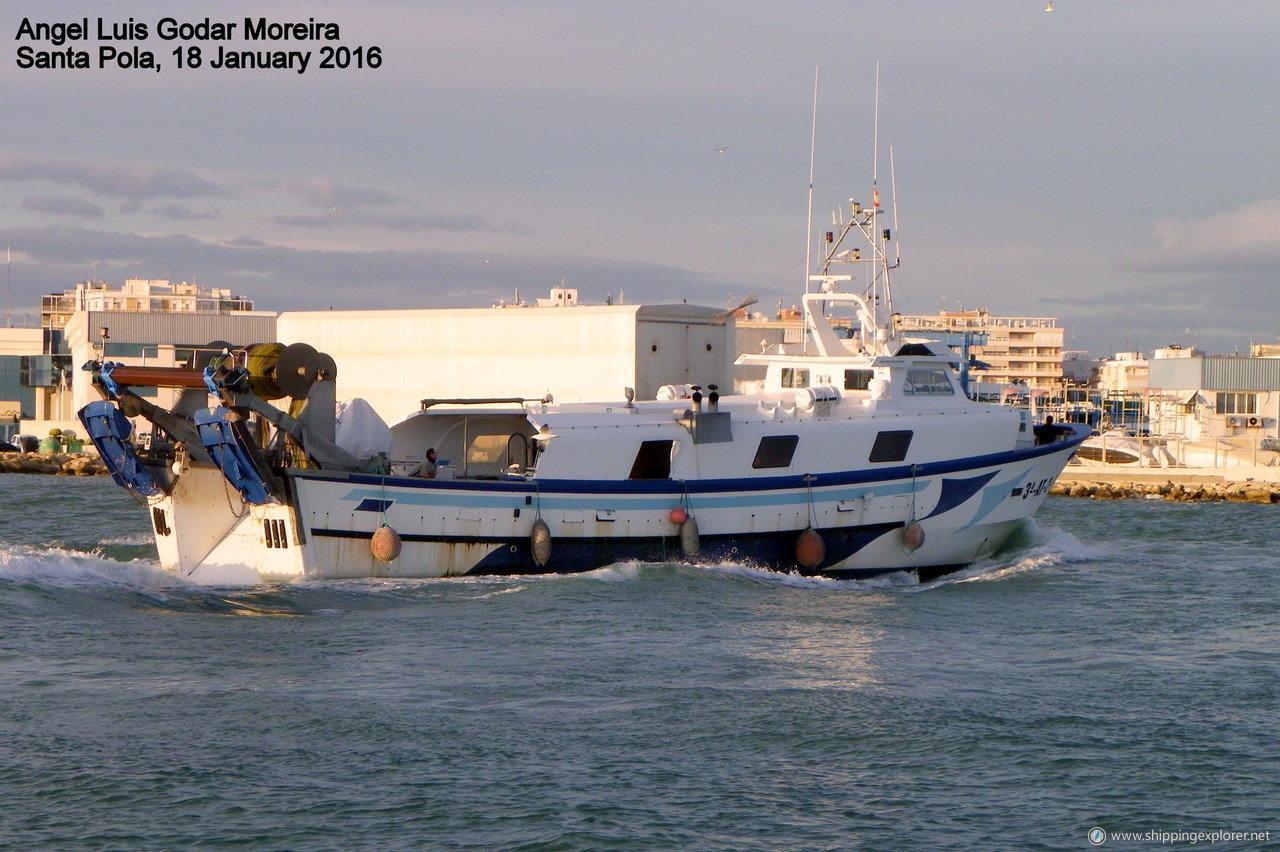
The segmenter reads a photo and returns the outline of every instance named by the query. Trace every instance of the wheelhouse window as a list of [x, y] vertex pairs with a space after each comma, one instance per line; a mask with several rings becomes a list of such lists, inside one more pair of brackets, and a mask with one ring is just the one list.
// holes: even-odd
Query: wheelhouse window
[[783, 367], [781, 371], [781, 384], [783, 388], [805, 388], [809, 386], [809, 370], [806, 368], [787, 368]]
[[798, 443], [798, 435], [785, 435], [783, 436], [766, 436], [761, 439], [752, 466], [756, 469], [789, 467]]
[[893, 462], [905, 460], [913, 435], [913, 430], [879, 431], [869, 457], [870, 462]]
[[844, 372], [844, 390], [867, 390], [874, 375], [874, 371], [867, 369], [846, 369]]
[[1219, 392], [1216, 398], [1216, 414], [1256, 414], [1256, 394], [1252, 393], [1226, 392]]
[[673, 440], [651, 440], [642, 442], [632, 466], [629, 478], [641, 480], [648, 479], [668, 479], [670, 475]]
[[908, 370], [904, 388], [904, 395], [953, 395], [955, 391], [947, 375], [946, 370], [940, 367], [931, 367], [927, 368], [915, 368]]

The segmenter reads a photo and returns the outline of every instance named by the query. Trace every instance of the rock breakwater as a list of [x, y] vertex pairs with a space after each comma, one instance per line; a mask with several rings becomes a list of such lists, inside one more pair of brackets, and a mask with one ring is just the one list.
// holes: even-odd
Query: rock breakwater
[[1079, 480], [1063, 480], [1054, 485], [1050, 491], [1052, 495], [1090, 498], [1100, 500], [1143, 499], [1161, 499], [1173, 502], [1221, 502], [1280, 503], [1280, 483], [1266, 483], [1243, 481], [1205, 483], [1149, 482], [1118, 481], [1098, 482]]
[[8, 452], [0, 454], [0, 473], [18, 473], [75, 476], [89, 476], [104, 475], [109, 473], [96, 455], [87, 453], [57, 453], [51, 454], [33, 453]]

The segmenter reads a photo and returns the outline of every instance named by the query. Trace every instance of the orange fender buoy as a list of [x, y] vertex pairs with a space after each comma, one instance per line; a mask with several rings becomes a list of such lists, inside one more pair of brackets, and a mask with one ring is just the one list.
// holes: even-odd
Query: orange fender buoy
[[682, 554], [686, 557], [693, 557], [700, 551], [700, 538], [698, 526], [696, 519], [690, 516], [680, 526], [680, 542]]
[[903, 528], [902, 533], [903, 546], [909, 552], [913, 552], [923, 545], [926, 537], [923, 527], [917, 522], [913, 520], [907, 523]]
[[669, 518], [671, 522], [677, 525], [683, 524], [688, 518], [688, 511], [682, 506], [676, 506], [669, 511]]
[[812, 570], [822, 563], [825, 558], [825, 544], [820, 534], [810, 526], [805, 528], [798, 536], [795, 546], [795, 559], [802, 567]]
[[540, 567], [544, 566], [550, 561], [552, 541], [548, 525], [543, 519], [537, 518], [533, 525], [530, 537], [531, 551], [534, 562]]
[[385, 524], [375, 531], [370, 541], [370, 550], [375, 558], [383, 562], [390, 562], [396, 559], [401, 554], [402, 542], [400, 536], [392, 527]]

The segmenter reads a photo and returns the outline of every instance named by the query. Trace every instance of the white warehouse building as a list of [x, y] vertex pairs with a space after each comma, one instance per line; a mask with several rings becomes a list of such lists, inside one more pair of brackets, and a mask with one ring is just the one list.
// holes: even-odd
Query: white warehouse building
[[284, 343], [307, 343], [335, 359], [339, 398], [363, 397], [387, 423], [396, 423], [420, 408], [422, 399], [539, 398], [550, 395], [558, 402], [625, 400], [625, 388], [633, 388], [636, 399], [654, 399], [660, 386], [671, 384], [717, 385], [727, 391], [732, 388], [733, 324], [713, 308], [683, 304], [637, 305], [572, 305], [561, 307], [283, 312], [277, 320], [277, 339]]

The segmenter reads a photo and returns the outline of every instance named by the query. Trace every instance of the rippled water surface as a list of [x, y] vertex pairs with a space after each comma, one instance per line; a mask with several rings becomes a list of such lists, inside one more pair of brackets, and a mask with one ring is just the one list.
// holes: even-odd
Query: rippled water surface
[[996, 559], [924, 586], [900, 575], [867, 582], [802, 579], [735, 566], [617, 565], [587, 575], [418, 581], [352, 581], [246, 588], [189, 585], [156, 569], [146, 513], [107, 480], [6, 475], [0, 486], [0, 849], [169, 849], [192, 847], [262, 849], [1086, 849], [1091, 826], [1112, 832], [1104, 848], [1161, 848], [1161, 843], [1119, 840], [1117, 832], [1267, 832], [1276, 838], [1215, 843], [1213, 849], [1280, 848], [1277, 744], [1280, 740], [1280, 565], [1276, 545], [1280, 506], [1049, 499], [1036, 523]]

